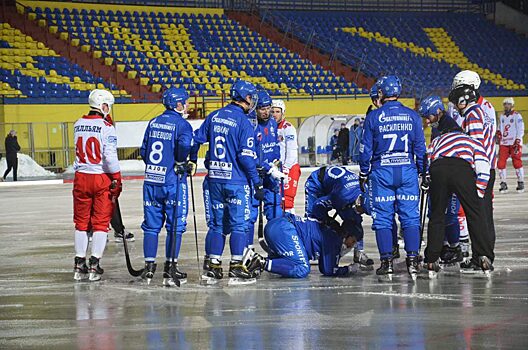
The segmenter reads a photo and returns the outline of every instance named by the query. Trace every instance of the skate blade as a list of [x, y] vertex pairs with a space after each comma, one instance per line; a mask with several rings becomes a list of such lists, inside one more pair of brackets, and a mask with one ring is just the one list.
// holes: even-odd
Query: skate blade
[[417, 273], [411, 273], [410, 276], [413, 281], [416, 281], [417, 279]]
[[503, 194], [507, 194], [508, 192], [508, 190], [502, 190], [504, 191], [499, 191], [499, 193]]
[[220, 279], [216, 279], [216, 278], [205, 275], [202, 275], [201, 277], [200, 284], [205, 286], [216, 285], [220, 282]]
[[101, 279], [101, 275], [96, 273], [90, 273], [89, 276], [89, 280], [93, 282], [98, 281], [102, 280]]
[[84, 280], [88, 278], [88, 275], [83, 273], [75, 272], [74, 275], [74, 280], [76, 281], [80, 281]]
[[[163, 282], [163, 286], [170, 287], [178, 286], [174, 281], [173, 279], [169, 278], [164, 278]], [[179, 279], [179, 281], [180, 285], [188, 283], [186, 278], [184, 279]]]
[[387, 274], [385, 275], [378, 275], [378, 280], [381, 282], [392, 282], [393, 278], [393, 274]]
[[429, 279], [437, 279], [438, 277], [438, 272], [434, 271], [428, 271], [428, 275]]
[[229, 286], [238, 285], [246, 285], [255, 284], [256, 282], [256, 278], [243, 279], [241, 278], [236, 278], [230, 277], [228, 283]]
[[524, 190], [517, 190], [517, 193], [522, 194], [520, 193], [524, 193]]

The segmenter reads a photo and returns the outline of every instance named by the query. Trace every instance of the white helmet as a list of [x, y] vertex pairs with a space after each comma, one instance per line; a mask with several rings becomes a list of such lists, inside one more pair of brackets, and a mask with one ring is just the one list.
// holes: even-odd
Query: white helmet
[[271, 107], [274, 108], [280, 108], [282, 111], [283, 115], [285, 115], [286, 107], [284, 101], [280, 99], [274, 99], [273, 98]]
[[114, 97], [109, 91], [100, 89], [95, 89], [90, 92], [88, 99], [89, 105], [93, 108], [99, 110], [106, 117], [109, 113], [105, 113], [103, 110], [103, 104], [107, 104], [110, 110], [115, 101]]
[[510, 104], [513, 108], [514, 104], [514, 99], [512, 97], [508, 97], [503, 100], [503, 104]]
[[451, 89], [454, 89], [462, 85], [468, 85], [472, 86], [475, 90], [478, 90], [480, 86], [481, 82], [481, 80], [479, 76], [476, 72], [468, 70], [464, 70], [455, 75], [453, 79], [452, 85]]

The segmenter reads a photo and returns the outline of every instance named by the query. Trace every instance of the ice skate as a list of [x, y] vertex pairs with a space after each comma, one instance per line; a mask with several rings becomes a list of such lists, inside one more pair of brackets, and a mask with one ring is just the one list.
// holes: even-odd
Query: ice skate
[[461, 239], [460, 244], [462, 255], [462, 261], [464, 261], [466, 262], [470, 260], [470, 253], [469, 255], [470, 249], [470, 245], [469, 240], [462, 240]]
[[177, 262], [174, 263], [166, 261], [164, 265], [163, 280], [163, 285], [168, 287], [179, 286], [183, 284], [187, 283], [187, 273], [180, 271], [178, 268]]
[[416, 256], [411, 256], [406, 258], [406, 263], [408, 272], [413, 281], [416, 281], [419, 270], [419, 266], [418, 257]]
[[502, 194], [507, 194], [508, 192], [508, 187], [506, 183], [507, 182], [502, 182], [501, 181], [500, 186], [499, 192]]
[[264, 269], [266, 262], [266, 258], [257, 253], [255, 253], [252, 258], [246, 265], [248, 270], [254, 278], [258, 278], [261, 274]]
[[517, 193], [523, 193], [524, 191], [524, 182], [518, 182], [517, 188], [516, 189]]
[[491, 277], [491, 272], [495, 271], [494, 270], [494, 268], [489, 258], [485, 256], [480, 256], [479, 259], [479, 265], [483, 272], [486, 277]]
[[439, 264], [437, 260], [436, 262], [432, 263], [425, 263], [425, 266], [428, 271], [428, 275], [429, 279], [436, 279], [438, 276], [438, 274], [441, 269]]
[[398, 259], [400, 258], [399, 245], [400, 244], [397, 244], [393, 246], [392, 255], [392, 259], [395, 260], [393, 259]]
[[75, 256], [74, 263], [74, 280], [79, 281], [84, 280], [84, 279], [88, 278], [88, 268], [86, 264], [86, 258], [76, 257]]
[[211, 259], [207, 258], [204, 262], [204, 267], [203, 272], [201, 278], [201, 283], [207, 285], [213, 285], [218, 283], [223, 277], [223, 273], [220, 261], [214, 263]]
[[481, 256], [476, 259], [474, 258], [466, 262], [462, 262], [460, 265], [460, 272], [464, 274], [480, 274], [484, 273], [485, 275], [489, 277], [494, 269], [492, 264], [490, 260], [485, 256]]
[[150, 262], [145, 262], [145, 267], [143, 273], [141, 274], [141, 278], [145, 280], [146, 280], [147, 284], [149, 285], [153, 277], [156, 270], [157, 264], [154, 262], [152, 262], [148, 261]]
[[89, 280], [92, 281], [97, 281], [101, 280], [101, 277], [104, 272], [104, 271], [99, 265], [99, 263], [100, 259], [93, 256], [89, 258]]
[[130, 233], [132, 232], [125, 231], [123, 232], [114, 232], [114, 241], [117, 243], [122, 243], [123, 241], [124, 236], [125, 236], [127, 241], [129, 242], [133, 242], [135, 241], [134, 234]]
[[230, 261], [229, 276], [230, 278], [227, 285], [243, 285], [252, 284], [256, 283], [256, 278], [248, 271], [247, 267], [243, 265], [241, 261]]
[[459, 245], [455, 247], [450, 247], [448, 246], [444, 255], [441, 255], [440, 260], [441, 258], [440, 264], [447, 266], [455, 265], [456, 263], [464, 261], [463, 260], [463, 258], [462, 249], [459, 243]]
[[354, 257], [353, 259], [354, 263], [355, 263], [359, 264], [362, 269], [371, 270], [373, 269], [374, 261], [368, 257], [364, 250], [354, 249]]
[[382, 281], [392, 281], [392, 277], [394, 272], [393, 269], [393, 264], [392, 260], [388, 259], [383, 259], [385, 260], [381, 260], [381, 265], [376, 271], [376, 275], [378, 275], [379, 280]]

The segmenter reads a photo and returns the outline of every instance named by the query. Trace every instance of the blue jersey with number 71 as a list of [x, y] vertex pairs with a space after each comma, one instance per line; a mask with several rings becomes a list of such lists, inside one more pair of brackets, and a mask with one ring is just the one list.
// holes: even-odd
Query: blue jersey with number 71
[[176, 175], [174, 168], [176, 162], [186, 162], [190, 151], [192, 140], [192, 128], [188, 121], [183, 118], [178, 112], [171, 110], [166, 110], [164, 113], [152, 119], [149, 123], [145, 132], [143, 142], [140, 150], [140, 154], [145, 163], [145, 184], [164, 186], [163, 185], [176, 184]]
[[197, 153], [200, 145], [209, 141], [209, 149], [206, 158], [208, 161], [208, 182], [213, 183], [248, 184], [249, 180], [255, 185], [260, 184], [260, 179], [257, 172], [255, 162], [256, 155], [255, 150], [254, 130], [242, 108], [234, 104], [230, 104], [225, 107], [211, 113], [200, 127], [194, 134], [194, 146], [192, 147], [190, 159], [193, 161], [197, 159]]
[[369, 114], [365, 121], [362, 141], [360, 147], [360, 155], [359, 159], [360, 171], [367, 175], [371, 169], [382, 167], [404, 167], [408, 166], [417, 168], [419, 173], [423, 172], [425, 149], [425, 139], [422, 125], [422, 121], [419, 115], [411, 109], [404, 106], [399, 101], [387, 101], [383, 106]]

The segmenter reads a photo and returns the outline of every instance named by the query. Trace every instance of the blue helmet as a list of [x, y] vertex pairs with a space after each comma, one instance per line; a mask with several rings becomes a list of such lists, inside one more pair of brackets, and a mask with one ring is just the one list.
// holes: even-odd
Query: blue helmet
[[259, 90], [257, 93], [258, 100], [257, 103], [256, 108], [258, 108], [267, 107], [272, 105], [272, 100], [269, 94], [264, 90]]
[[372, 100], [373, 99], [377, 99], [379, 97], [378, 92], [377, 84], [374, 84], [371, 88], [369, 94]]
[[399, 97], [402, 88], [401, 83], [398, 77], [394, 75], [385, 76], [380, 78], [376, 83], [377, 89], [383, 93], [383, 97]]
[[438, 109], [445, 111], [445, 108], [440, 97], [435, 95], [433, 95], [428, 97], [421, 101], [418, 111], [421, 116], [425, 118], [431, 115], [432, 115], [436, 116], [437, 114]]
[[164, 91], [162, 98], [162, 102], [164, 106], [168, 109], [175, 109], [177, 106], [178, 101], [183, 104], [189, 99], [189, 95], [185, 89], [181, 88], [171, 87]]
[[245, 101], [248, 95], [255, 96], [257, 91], [256, 86], [251, 83], [247, 81], [241, 80], [237, 80], [232, 86], [230, 92], [231, 99], [237, 101]]

